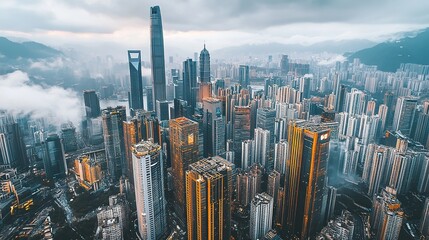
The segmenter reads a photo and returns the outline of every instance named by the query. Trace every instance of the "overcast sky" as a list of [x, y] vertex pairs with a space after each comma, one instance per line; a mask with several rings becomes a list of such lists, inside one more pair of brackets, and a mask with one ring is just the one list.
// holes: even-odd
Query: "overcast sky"
[[201, 50], [204, 40], [210, 50], [224, 47], [244, 44], [277, 42], [282, 43], [298, 43], [309, 44], [326, 40], [357, 39], [367, 39], [375, 41], [385, 40], [395, 33], [425, 28], [429, 26], [429, 0], [423, 0], [306, 0], [133, 0], [0, 0], [0, 35], [34, 40], [57, 47], [74, 45], [105, 47], [107, 52], [113, 46], [126, 49], [136, 48], [146, 50], [149, 46], [149, 7], [155, 5], [160, 5], [163, 21], [166, 48], [183, 50], [191, 53]]

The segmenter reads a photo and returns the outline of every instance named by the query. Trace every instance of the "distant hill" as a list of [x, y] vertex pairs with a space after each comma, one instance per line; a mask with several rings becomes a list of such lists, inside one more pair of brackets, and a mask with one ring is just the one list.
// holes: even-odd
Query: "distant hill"
[[42, 44], [35, 42], [26, 42], [20, 43], [11, 41], [4, 37], [0, 37], [0, 60], [4, 62], [9, 60], [12, 61], [16, 60], [20, 58], [29, 59], [40, 59], [54, 57], [58, 56], [63, 54], [57, 50]]
[[258, 44], [249, 44], [243, 45], [224, 48], [212, 51], [212, 56], [222, 57], [245, 56], [263, 56], [281, 54], [288, 54], [292, 52], [301, 52], [318, 53], [325, 52], [342, 54], [345, 52], [353, 52], [376, 45], [377, 43], [367, 40], [361, 40], [356, 40], [327, 41], [316, 43], [311, 45], [289, 44], [276, 43]]
[[378, 44], [376, 46], [358, 51], [348, 56], [349, 61], [359, 57], [362, 63], [369, 65], [377, 65], [379, 70], [393, 72], [397, 70], [401, 63], [429, 64], [429, 28], [412, 37], [405, 37], [399, 40], [386, 42]]

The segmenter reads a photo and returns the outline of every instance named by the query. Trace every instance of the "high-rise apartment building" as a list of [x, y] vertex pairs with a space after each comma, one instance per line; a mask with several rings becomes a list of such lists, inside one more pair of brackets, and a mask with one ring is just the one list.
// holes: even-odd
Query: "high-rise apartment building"
[[273, 210], [273, 197], [264, 192], [257, 195], [252, 199], [250, 206], [250, 218], [249, 235], [250, 239], [255, 240], [262, 239], [268, 231], [272, 228]]
[[242, 146], [241, 163], [241, 167], [242, 169], [246, 169], [255, 163], [254, 156], [255, 158], [255, 141], [253, 140], [246, 140], [242, 142]]
[[97, 232], [99, 235], [95, 238], [106, 240], [120, 240], [124, 239], [124, 233], [128, 228], [127, 220], [128, 214], [128, 209], [126, 204], [124, 195], [118, 194], [109, 197], [109, 206], [106, 206], [99, 209], [97, 213], [97, 219], [98, 225]]
[[254, 143], [255, 148], [254, 155], [254, 161], [261, 165], [262, 166], [269, 171], [273, 170], [273, 163], [270, 152], [271, 152], [270, 145], [271, 147], [270, 140], [270, 131], [259, 128], [255, 128], [254, 139]]
[[262, 191], [262, 180], [263, 170], [260, 165], [255, 164], [250, 167], [244, 170], [241, 169], [237, 171], [236, 178], [237, 189], [236, 194], [236, 199], [238, 203], [242, 206], [247, 206], [256, 195]]
[[382, 190], [381, 194], [376, 197], [373, 202], [373, 210], [370, 218], [371, 220], [371, 225], [372, 231], [376, 234], [374, 239], [381, 240], [388, 239], [395, 240], [399, 239], [399, 236], [404, 216], [404, 212], [401, 208], [401, 202], [397, 199], [396, 194], [396, 190], [392, 188], [387, 187]]
[[283, 175], [286, 173], [287, 169], [286, 162], [289, 157], [289, 145], [287, 141], [288, 140], [281, 140], [280, 142], [275, 144], [274, 159], [274, 169]]

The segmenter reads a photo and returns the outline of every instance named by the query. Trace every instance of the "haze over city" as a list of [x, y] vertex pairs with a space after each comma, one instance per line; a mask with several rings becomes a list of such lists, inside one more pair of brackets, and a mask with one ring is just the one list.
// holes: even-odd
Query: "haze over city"
[[429, 1], [379, 1], [305, 0], [301, 1], [211, 0], [148, 1], [118, 0], [12, 0], [0, 2], [0, 186], [0, 239], [76, 239], [263, 240], [299, 239], [304, 240], [429, 239], [429, 24]]

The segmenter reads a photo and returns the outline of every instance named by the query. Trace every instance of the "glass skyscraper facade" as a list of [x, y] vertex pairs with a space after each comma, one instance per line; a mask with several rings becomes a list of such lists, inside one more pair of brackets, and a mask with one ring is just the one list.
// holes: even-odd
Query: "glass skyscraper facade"
[[330, 130], [318, 124], [302, 121], [292, 121], [289, 126], [288, 137], [290, 155], [287, 163], [288, 167], [285, 180], [284, 216], [283, 229], [290, 238], [297, 237], [301, 239], [308, 239], [321, 229], [322, 225], [323, 209], [323, 200], [326, 188], [327, 166], [329, 152]]
[[152, 104], [156, 103], [156, 100], [166, 100], [166, 85], [165, 68], [164, 49], [163, 32], [161, 15], [160, 6], [155, 6], [150, 8], [150, 13], [151, 23], [150, 27], [151, 39], [151, 59], [152, 67], [151, 65], [152, 73], [152, 83], [153, 99]]
[[44, 155], [43, 160], [45, 171], [47, 178], [62, 177], [67, 174], [67, 167], [64, 155], [64, 150], [62, 141], [57, 134], [53, 134], [48, 136], [44, 143], [45, 147], [45, 151]]
[[135, 110], [139, 109], [143, 109], [143, 93], [141, 65], [141, 51], [137, 50], [128, 50], [128, 56], [130, 75], [130, 87], [131, 87], [129, 99], [129, 104], [131, 115], [134, 115]]
[[126, 119], [126, 108], [122, 106], [119, 106], [115, 108], [108, 108], [103, 110], [102, 115], [103, 122], [102, 123], [103, 129], [104, 141], [106, 153], [106, 159], [108, 171], [107, 170], [108, 174], [113, 181], [119, 179], [122, 174], [125, 174], [125, 158], [123, 132], [123, 123]]
[[132, 156], [134, 169], [133, 173], [134, 175], [135, 195], [136, 199], [138, 226], [140, 235], [142, 239], [163, 239], [165, 233], [167, 228], [166, 202], [164, 192], [164, 179], [163, 172], [164, 170], [161, 146], [150, 141], [143, 141], [133, 146], [132, 151], [133, 151]]

